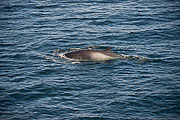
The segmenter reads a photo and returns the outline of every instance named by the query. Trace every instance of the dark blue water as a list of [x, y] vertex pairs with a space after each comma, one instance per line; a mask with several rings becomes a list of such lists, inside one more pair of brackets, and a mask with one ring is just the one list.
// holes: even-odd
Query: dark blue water
[[[119, 120], [153, 120], [180, 120], [180, 0], [80, 0], [50, 0], [46, 1], [38, 0], [1, 0], [0, 3], [0, 120], [31, 120], [35, 119], [42, 120]], [[59, 58], [53, 55], [53, 50], [60, 49], [65, 51], [71, 48], [85, 48], [91, 46], [97, 46], [102, 48], [111, 47], [113, 52], [121, 54], [133, 55], [147, 57], [153, 61], [144, 62], [137, 60], [130, 60], [124, 59], [107, 62], [93, 63], [83, 63], [75, 64]]]

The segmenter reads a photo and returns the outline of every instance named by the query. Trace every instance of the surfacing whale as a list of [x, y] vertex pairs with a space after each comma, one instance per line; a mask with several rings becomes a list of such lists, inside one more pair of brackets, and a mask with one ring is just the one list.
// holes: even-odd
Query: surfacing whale
[[118, 54], [114, 53], [111, 51], [110, 50], [111, 48], [110, 47], [104, 50], [90, 49], [84, 49], [80, 50], [67, 53], [61, 54], [59, 54], [60, 57], [68, 60], [77, 61], [104, 61], [116, 59], [125, 58], [133, 59], [144, 60], [148, 58], [141, 57], [130, 55]]

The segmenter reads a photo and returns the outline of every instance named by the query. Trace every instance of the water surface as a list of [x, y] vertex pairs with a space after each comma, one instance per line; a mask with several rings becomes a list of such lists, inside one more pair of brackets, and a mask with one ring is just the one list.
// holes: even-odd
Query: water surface
[[[86, 120], [93, 119], [106, 120], [131, 120], [135, 119], [139, 120], [143, 119], [155, 120], [166, 119], [175, 120], [180, 118], [180, 34], [180, 2], [177, 0], [153, 0], [149, 1], [143, 0], [124, 0], [120, 1], [116, 0], [52, 0], [44, 1], [34, 0], [30, 1], [16, 0], [11, 1], [1, 1], [0, 4], [0, 119], [7, 120], [18, 120], [41, 119], [46, 120], [51, 119], [56, 120], [77, 120], [81, 119]], [[53, 55], [53, 50], [60, 49], [65, 51], [71, 48], [86, 48], [90, 46], [98, 46], [103, 49], [107, 47], [112, 47], [112, 51], [119, 54], [133, 55], [146, 57], [155, 61], [147, 62], [143, 62], [136, 60], [114, 60], [109, 62], [93, 63], [85, 63], [75, 64], [59, 58]]]

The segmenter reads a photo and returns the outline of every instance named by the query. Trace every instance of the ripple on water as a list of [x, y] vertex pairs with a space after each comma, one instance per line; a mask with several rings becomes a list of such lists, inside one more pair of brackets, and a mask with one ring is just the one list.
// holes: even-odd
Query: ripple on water
[[[57, 1], [25, 1], [19, 0], [17, 1], [1, 1], [0, 8], [0, 35], [0, 105], [1, 119], [7, 120], [20, 119], [91, 119], [105, 119], [109, 120], [128, 119], [170, 119], [174, 120], [179, 118], [180, 99], [179, 92], [179, 47], [179, 0], [167, 1], [158, 0], [148, 1], [141, 0], [137, 1], [124, 0], [122, 1], [90, 0]], [[86, 48], [90, 46], [94, 49], [103, 49], [107, 47], [113, 47], [112, 51], [119, 54], [147, 57], [152, 61], [141, 62], [130, 59], [117, 60], [106, 62], [81, 62], [77, 64], [60, 59], [53, 50], [59, 49], [59, 53], [63, 53], [72, 48]]]

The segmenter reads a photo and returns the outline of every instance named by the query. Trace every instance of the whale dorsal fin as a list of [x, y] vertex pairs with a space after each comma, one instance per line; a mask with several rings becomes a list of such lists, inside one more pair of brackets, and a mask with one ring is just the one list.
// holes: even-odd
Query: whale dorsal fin
[[106, 51], [111, 51], [109, 50], [113, 47], [110, 47], [106, 48]]

